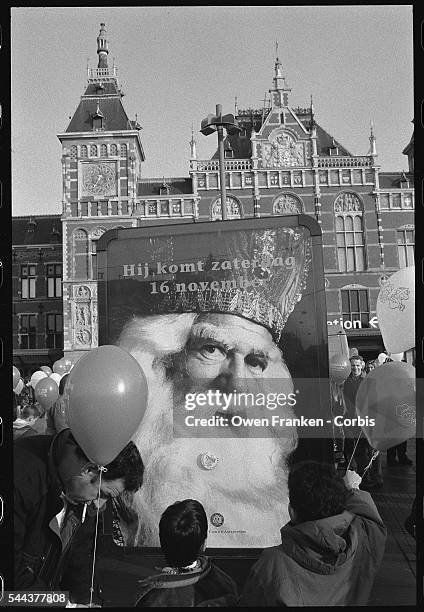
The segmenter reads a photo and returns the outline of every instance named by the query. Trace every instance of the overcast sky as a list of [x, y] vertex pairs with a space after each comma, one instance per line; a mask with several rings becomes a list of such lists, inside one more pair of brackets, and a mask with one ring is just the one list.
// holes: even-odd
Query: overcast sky
[[145, 156], [144, 177], [188, 176], [191, 129], [193, 123], [200, 159], [208, 159], [216, 148], [216, 135], [206, 137], [198, 133], [201, 120], [221, 102], [224, 113], [233, 112], [235, 95], [240, 109], [259, 106], [272, 84], [276, 42], [285, 77], [292, 90], [290, 102], [291, 106], [308, 106], [312, 93], [317, 122], [355, 155], [367, 154], [370, 120], [374, 125], [380, 164], [384, 171], [407, 170], [407, 158], [401, 153], [411, 137], [413, 112], [413, 69], [412, 6], [362, 6], [292, 6], [105, 7], [12, 8], [12, 186], [14, 215], [61, 213], [61, 146], [55, 134], [64, 132], [86, 86], [86, 67], [97, 67], [96, 40], [101, 22], [105, 22], [109, 46], [109, 66], [115, 58], [120, 83], [125, 93], [123, 103], [131, 120], [138, 113]]

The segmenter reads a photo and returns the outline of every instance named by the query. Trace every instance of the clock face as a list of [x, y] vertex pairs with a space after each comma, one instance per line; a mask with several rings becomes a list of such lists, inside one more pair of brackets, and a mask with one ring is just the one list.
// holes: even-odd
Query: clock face
[[116, 195], [116, 168], [114, 163], [110, 163], [102, 162], [104, 163], [84, 164], [83, 167], [82, 189], [84, 194], [93, 195]]

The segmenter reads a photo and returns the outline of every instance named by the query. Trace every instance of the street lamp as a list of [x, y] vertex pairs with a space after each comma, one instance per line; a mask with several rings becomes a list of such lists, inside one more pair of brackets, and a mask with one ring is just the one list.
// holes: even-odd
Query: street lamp
[[221, 198], [222, 220], [228, 220], [226, 201], [225, 170], [224, 153], [224, 143], [223, 132], [225, 127], [228, 135], [232, 135], [241, 131], [237, 121], [232, 114], [228, 114], [222, 117], [222, 104], [216, 104], [216, 115], [209, 114], [206, 118], [201, 121], [201, 127], [200, 132], [205, 135], [209, 135], [217, 130], [218, 138], [219, 170]]

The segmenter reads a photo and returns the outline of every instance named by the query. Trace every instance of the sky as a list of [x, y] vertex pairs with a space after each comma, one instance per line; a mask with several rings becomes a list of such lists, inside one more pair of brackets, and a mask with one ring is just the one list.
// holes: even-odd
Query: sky
[[408, 170], [407, 158], [401, 153], [413, 134], [413, 62], [412, 5], [353, 6], [251, 6], [61, 7], [16, 7], [11, 9], [12, 57], [12, 215], [43, 214], [60, 214], [62, 209], [61, 146], [56, 134], [64, 132], [86, 86], [87, 66], [97, 68], [97, 38], [101, 21], [105, 23], [109, 47], [109, 65], [115, 60], [120, 85], [125, 93], [123, 104], [131, 120], [137, 113], [146, 160], [143, 165], [143, 178], [188, 176], [192, 126], [196, 137], [198, 159], [209, 159], [216, 149], [216, 134], [206, 137], [199, 133], [201, 120], [222, 103], [223, 113], [233, 113], [236, 95], [239, 108], [260, 108], [272, 84], [277, 41], [284, 74], [291, 90], [289, 105], [307, 107], [312, 93], [316, 121], [354, 155], [367, 154], [369, 146], [369, 127], [372, 120], [382, 172]]

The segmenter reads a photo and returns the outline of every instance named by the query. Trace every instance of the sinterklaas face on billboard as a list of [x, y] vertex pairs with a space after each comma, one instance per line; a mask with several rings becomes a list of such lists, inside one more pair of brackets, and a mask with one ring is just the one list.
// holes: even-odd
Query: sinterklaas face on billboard
[[[261, 548], [279, 543], [279, 530], [287, 520], [287, 458], [309, 436], [319, 438], [330, 437], [325, 417], [328, 413], [326, 317], [320, 231], [315, 221], [306, 215], [275, 218], [116, 230], [104, 234], [98, 246], [100, 344], [117, 344], [137, 358], [147, 378], [149, 389], [148, 405], [139, 407], [144, 416], [133, 438], [141, 452], [146, 472], [143, 486], [132, 502], [139, 524], [131, 545], [158, 546], [158, 520], [167, 506], [180, 499], [198, 499], [205, 508], [209, 523], [208, 548]], [[300, 418], [324, 421], [312, 433]]]

